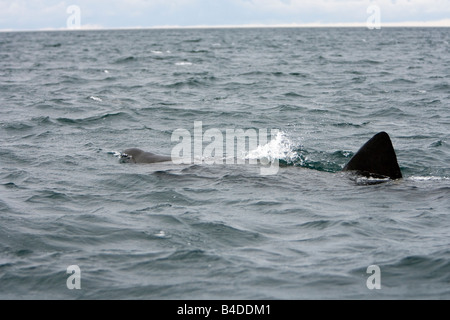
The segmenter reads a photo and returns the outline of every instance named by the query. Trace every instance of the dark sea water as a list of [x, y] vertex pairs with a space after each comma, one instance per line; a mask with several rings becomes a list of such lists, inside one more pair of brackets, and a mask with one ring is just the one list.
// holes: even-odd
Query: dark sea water
[[[0, 33], [0, 299], [450, 299], [450, 30], [433, 28], [389, 29], [290, 29], [194, 29]], [[174, 131], [181, 128], [194, 133], [194, 123], [202, 121], [202, 131], [236, 129], [278, 129], [281, 133], [257, 150], [247, 150], [258, 158], [275, 156], [281, 164], [277, 175], [261, 175], [261, 164], [173, 164], [134, 165], [120, 161], [118, 154], [131, 146], [169, 156], [177, 143], [171, 140]], [[390, 134], [405, 179], [378, 184], [360, 183], [339, 172], [359, 148], [380, 130]], [[76, 264], [81, 269], [81, 290], [67, 288], [68, 267]], [[379, 266], [381, 289], [368, 289], [368, 266]]]

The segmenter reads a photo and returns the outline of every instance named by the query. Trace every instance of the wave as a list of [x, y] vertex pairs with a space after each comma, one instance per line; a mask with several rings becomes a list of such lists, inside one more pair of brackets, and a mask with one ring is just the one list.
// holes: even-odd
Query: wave
[[205, 75], [205, 77], [197, 78], [189, 78], [185, 80], [172, 83], [164, 85], [163, 86], [167, 88], [176, 89], [187, 87], [187, 88], [192, 87], [197, 87], [201, 88], [202, 87], [206, 87], [211, 83], [215, 81], [217, 79], [213, 76], [206, 77]]
[[56, 201], [60, 201], [64, 203], [66, 203], [72, 200], [72, 198], [68, 195], [62, 192], [55, 191], [51, 190], [43, 190], [45, 191], [40, 191], [36, 194], [31, 196], [27, 199], [26, 198], [25, 202], [36, 203], [53, 203]]
[[336, 127], [340, 127], [341, 128], [346, 127], [361, 128], [366, 126], [371, 123], [368, 121], [360, 124], [356, 124], [349, 122], [345, 122], [335, 123], [331, 124]]
[[176, 62], [175, 65], [178, 66], [190, 66], [194, 64], [191, 62], [181, 61], [183, 62]]
[[308, 96], [304, 95], [294, 92], [291, 91], [291, 92], [284, 93], [283, 96], [293, 98], [309, 98]]
[[8, 131], [19, 131], [24, 132], [29, 131], [37, 127], [40, 128], [44, 126], [53, 124], [53, 121], [47, 116], [44, 116], [40, 117], [36, 117], [29, 120], [13, 122], [2, 124], [2, 128]]
[[442, 177], [436, 176], [411, 176], [407, 178], [407, 180], [416, 181], [449, 181], [450, 179], [450, 177], [445, 177], [447, 176]]
[[44, 48], [58, 48], [62, 46], [62, 44], [60, 43], [56, 43], [54, 44], [44, 44]]
[[126, 57], [120, 58], [114, 61], [114, 64], [124, 64], [137, 61], [137, 58], [133, 56], [130, 56]]
[[400, 84], [414, 84], [418, 83], [416, 81], [403, 78], [399, 78], [389, 81], [388, 81], [385, 83], [389, 85]]
[[211, 242], [213, 242], [219, 245], [223, 245], [235, 247], [244, 247], [253, 243], [259, 243], [265, 238], [262, 234], [251, 231], [239, 229], [222, 223], [210, 222], [201, 222], [190, 225], [193, 229]]
[[373, 65], [378, 65], [384, 63], [381, 61], [369, 59], [362, 59], [364, 60], [360, 60], [355, 63], [360, 64], [366, 65], [364, 64]]
[[399, 117], [397, 118], [404, 117], [408, 117], [410, 114], [399, 108], [395, 107], [387, 107], [378, 109], [367, 116], [371, 118], [376, 118], [376, 117], [380, 118], [385, 117]]
[[94, 96], [90, 96], [89, 99], [99, 102], [102, 102], [103, 100], [101, 98]]
[[450, 90], [450, 84], [446, 83], [440, 83], [436, 85], [434, 85], [433, 90], [434, 91], [442, 91], [448, 93]]
[[294, 72], [287, 73], [279, 71], [264, 71], [257, 70], [253, 71], [245, 72], [238, 75], [241, 76], [245, 76], [243, 77], [254, 76], [258, 76], [256, 77], [263, 76], [284, 77], [308, 78], [309, 74], [306, 73]]
[[15, 122], [11, 123], [7, 123], [9, 124], [2, 125], [3, 129], [7, 130], [8, 131], [26, 131], [30, 130], [34, 128], [34, 126], [24, 122]]
[[183, 42], [188, 43], [199, 43], [203, 41], [203, 38], [197, 38], [193, 39], [187, 39], [183, 40]]
[[100, 115], [93, 116], [85, 118], [78, 119], [66, 118], [57, 118], [56, 121], [63, 124], [89, 124], [93, 123], [100, 122], [107, 119], [116, 119], [114, 118], [129, 120], [133, 118], [127, 113], [125, 112], [118, 112], [116, 113], [108, 113]]

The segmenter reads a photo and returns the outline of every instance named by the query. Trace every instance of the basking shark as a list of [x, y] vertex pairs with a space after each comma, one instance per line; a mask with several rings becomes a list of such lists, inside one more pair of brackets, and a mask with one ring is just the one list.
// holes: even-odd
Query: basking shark
[[[380, 132], [374, 136], [366, 143], [359, 150], [344, 167], [342, 171], [355, 173], [356, 175], [378, 179], [390, 179], [394, 180], [402, 178], [402, 174], [398, 164], [396, 154], [389, 136], [386, 132]], [[125, 162], [140, 163], [156, 163], [172, 161], [172, 157], [158, 155], [135, 148], [124, 150], [121, 156], [121, 160]]]

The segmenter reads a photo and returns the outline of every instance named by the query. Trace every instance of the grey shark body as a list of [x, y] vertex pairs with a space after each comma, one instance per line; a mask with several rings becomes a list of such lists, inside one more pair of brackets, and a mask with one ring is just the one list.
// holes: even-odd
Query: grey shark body
[[135, 163], [154, 163], [167, 162], [172, 160], [172, 158], [168, 156], [163, 156], [154, 154], [150, 152], [146, 152], [140, 149], [136, 148], [132, 148], [126, 150], [122, 153], [121, 158], [123, 161]]

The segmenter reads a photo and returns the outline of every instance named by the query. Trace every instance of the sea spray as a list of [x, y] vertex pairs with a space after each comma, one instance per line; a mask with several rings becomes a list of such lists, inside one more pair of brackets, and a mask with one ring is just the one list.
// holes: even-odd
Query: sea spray
[[294, 163], [302, 159], [297, 150], [297, 147], [286, 133], [282, 131], [278, 131], [276, 135], [268, 143], [263, 145], [259, 145], [256, 149], [251, 150], [245, 155], [245, 159], [259, 159], [257, 160], [265, 159], [269, 162], [276, 160], [281, 160], [287, 163]]

